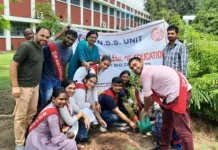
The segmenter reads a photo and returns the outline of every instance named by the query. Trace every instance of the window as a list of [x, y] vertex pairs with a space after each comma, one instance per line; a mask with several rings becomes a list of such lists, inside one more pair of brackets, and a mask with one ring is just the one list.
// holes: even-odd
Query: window
[[141, 26], [141, 20], [142, 19], [138, 18], [138, 22]]
[[133, 15], [131, 15], [131, 20], [133, 20]]
[[106, 8], [108, 7], [103, 5], [102, 10], [103, 13], [107, 14], [108, 9]]
[[129, 19], [129, 14], [126, 14], [126, 18]]
[[123, 11], [121, 15], [122, 19], [126, 18], [125, 17], [125, 13]]
[[83, 3], [83, 7], [86, 8], [90, 9], [91, 7], [91, 1], [89, 0], [84, 0]]
[[117, 11], [117, 18], [120, 18], [120, 11]]
[[4, 33], [2, 29], [0, 29], [0, 36], [4, 36]]
[[94, 10], [96, 11], [100, 11], [100, 4], [95, 2], [94, 3]]
[[135, 16], [134, 20], [137, 24], [138, 22], [138, 18], [136, 17]]
[[66, 2], [66, 0], [62, 0], [60, 1]]
[[26, 23], [16, 22], [11, 22], [12, 29], [11, 34], [13, 36], [23, 36], [23, 30], [26, 28], [30, 28], [30, 23]]
[[[80, 0], [71, 0], [71, 4], [72, 4], [80, 6]], [[67, 0], [65, 0], [65, 1], [66, 1]]]
[[114, 9], [112, 8], [110, 8], [110, 15], [113, 16], [114, 16]]

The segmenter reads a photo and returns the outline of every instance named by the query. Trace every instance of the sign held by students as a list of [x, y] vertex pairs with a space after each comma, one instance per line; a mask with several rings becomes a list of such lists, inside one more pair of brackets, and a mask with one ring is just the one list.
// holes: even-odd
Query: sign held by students
[[[104, 72], [101, 75], [98, 79], [98, 87], [103, 90], [108, 88], [110, 86], [112, 78], [119, 75], [123, 70], [130, 70], [128, 64], [128, 60], [132, 57], [136, 56], [142, 59], [146, 65], [161, 65], [163, 60], [163, 49], [167, 42], [167, 38], [166, 29], [168, 24], [163, 20], [153, 22], [131, 29], [127, 31], [123, 31], [115, 33], [100, 33], [96, 43], [99, 49], [101, 56], [105, 55], [109, 55], [112, 59], [112, 63], [110, 67]], [[75, 28], [78, 33], [78, 41], [83, 40], [85, 37], [88, 31]]]

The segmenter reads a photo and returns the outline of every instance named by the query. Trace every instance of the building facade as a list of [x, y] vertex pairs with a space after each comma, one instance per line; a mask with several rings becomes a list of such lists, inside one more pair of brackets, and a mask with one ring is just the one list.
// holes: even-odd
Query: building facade
[[183, 16], [183, 20], [188, 24], [191, 25], [196, 16], [194, 15], [185, 15], [187, 16]]
[[[126, 30], [130, 28], [138, 26], [150, 22], [151, 18], [149, 13], [145, 11], [140, 11], [129, 6], [124, 3], [123, 4], [123, 0], [47, 0], [47, 1], [51, 3], [51, 7], [55, 12], [62, 22], [66, 24], [70, 24], [75, 27], [89, 29], [94, 29], [103, 32], [116, 32], [120, 30]], [[13, 50], [20, 46], [25, 40], [23, 36], [23, 30], [29, 26], [35, 33], [36, 25], [42, 21], [38, 18], [40, 13], [34, 10], [36, 4], [39, 3], [45, 2], [46, 0], [22, 0], [22, 3], [9, 3], [9, 0], [0, 0], [0, 3], [3, 3], [5, 7], [3, 12], [0, 13], [3, 13], [5, 18], [10, 21], [12, 27], [11, 31], [6, 29], [4, 30], [0, 30], [0, 51], [7, 50]]]

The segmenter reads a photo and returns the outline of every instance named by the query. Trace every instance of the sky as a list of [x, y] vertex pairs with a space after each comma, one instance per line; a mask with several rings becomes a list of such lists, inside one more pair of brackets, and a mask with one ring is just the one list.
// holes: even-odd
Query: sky
[[128, 5], [138, 10], [143, 11], [144, 7], [143, 4], [144, 4], [143, 0], [117, 0]]

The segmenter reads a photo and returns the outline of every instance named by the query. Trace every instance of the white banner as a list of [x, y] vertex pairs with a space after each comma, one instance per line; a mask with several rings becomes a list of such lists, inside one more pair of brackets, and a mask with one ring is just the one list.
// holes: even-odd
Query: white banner
[[[168, 25], [163, 19], [162, 20], [153, 22], [125, 31], [114, 33], [100, 33], [96, 43], [99, 49], [100, 55], [110, 55], [112, 62], [111, 66], [104, 72], [101, 75], [98, 79], [98, 86], [100, 90], [106, 89], [110, 86], [112, 78], [119, 75], [123, 70], [130, 70], [128, 66], [128, 61], [131, 57], [135, 56], [139, 57], [148, 65], [158, 65], [162, 64], [163, 54], [162, 50], [167, 43], [167, 35], [166, 29]], [[84, 39], [88, 31], [79, 29], [75, 29], [78, 33], [78, 39], [80, 40]]]

